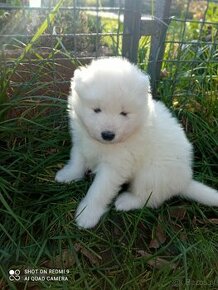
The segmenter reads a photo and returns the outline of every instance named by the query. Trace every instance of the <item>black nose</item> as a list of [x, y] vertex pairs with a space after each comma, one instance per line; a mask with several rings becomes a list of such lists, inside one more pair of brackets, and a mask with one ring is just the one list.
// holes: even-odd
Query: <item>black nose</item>
[[115, 135], [113, 132], [109, 131], [103, 131], [101, 134], [102, 138], [107, 141], [110, 141], [114, 139]]

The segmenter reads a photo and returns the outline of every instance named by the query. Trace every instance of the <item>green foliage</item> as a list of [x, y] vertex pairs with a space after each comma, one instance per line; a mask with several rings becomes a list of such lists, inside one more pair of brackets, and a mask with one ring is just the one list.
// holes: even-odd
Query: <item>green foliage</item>
[[101, 43], [109, 48], [111, 55], [121, 55], [122, 53], [122, 35], [117, 35], [120, 34], [123, 32], [123, 23], [118, 21], [117, 22], [117, 18], [111, 18], [106, 15], [107, 16], [102, 15], [101, 19], [102, 27], [102, 32], [111, 34], [113, 35], [110, 35], [102, 37]]
[[141, 70], [147, 71], [147, 63], [148, 62], [144, 61], [149, 59], [150, 47], [150, 37], [146, 36], [142, 36], [139, 43], [138, 56], [138, 64]]
[[[4, 70], [2, 74], [1, 72], [0, 79], [1, 88], [0, 97], [0, 105], [6, 102], [8, 98], [7, 97], [7, 91], [10, 85], [10, 81], [11, 77], [15, 72], [19, 64], [21, 64], [23, 60], [28, 53], [32, 48], [34, 44], [40, 37], [45, 31], [48, 27], [48, 25], [54, 21], [56, 13], [57, 13], [64, 0], [59, 0], [59, 1], [52, 11], [49, 14], [39, 27], [37, 31], [34, 35], [29, 43], [24, 47], [23, 51], [19, 57], [17, 58], [15, 63], [13, 67], [11, 68], [5, 68], [4, 66]], [[5, 114], [5, 112], [3, 109], [3, 114]], [[2, 117], [0, 114], [0, 118]]]
[[[159, 90], [159, 94], [163, 100], [174, 112], [179, 118], [186, 130], [189, 137], [193, 143], [195, 149], [196, 171], [200, 174], [210, 175], [215, 169], [218, 158], [216, 149], [218, 145], [216, 135], [217, 135], [218, 105], [217, 93], [218, 87], [218, 65], [217, 67], [218, 56], [217, 45], [215, 44], [217, 35], [217, 26], [205, 24], [204, 21], [183, 23], [172, 20], [169, 29], [167, 37], [167, 41], [162, 70], [165, 74], [160, 81]], [[217, 9], [212, 3], [208, 3], [207, 12], [205, 16], [207, 21], [213, 21], [218, 18]], [[206, 2], [200, 2], [204, 5], [201, 9], [197, 6], [191, 7], [196, 16], [202, 17], [202, 12]], [[210, 183], [216, 187], [216, 179], [210, 177]]]

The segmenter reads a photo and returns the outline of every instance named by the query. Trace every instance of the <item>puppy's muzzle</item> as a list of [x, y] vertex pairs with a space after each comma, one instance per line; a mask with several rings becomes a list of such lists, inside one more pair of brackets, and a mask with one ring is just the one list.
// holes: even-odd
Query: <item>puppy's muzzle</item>
[[103, 131], [101, 134], [103, 140], [108, 141], [112, 141], [115, 137], [115, 136], [114, 132], [110, 131]]

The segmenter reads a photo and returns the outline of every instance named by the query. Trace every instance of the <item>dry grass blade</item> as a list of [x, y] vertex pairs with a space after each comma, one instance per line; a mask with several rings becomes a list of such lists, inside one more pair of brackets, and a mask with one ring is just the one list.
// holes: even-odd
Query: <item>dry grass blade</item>
[[175, 209], [173, 208], [169, 210], [170, 216], [177, 219], [182, 220], [184, 219], [187, 213], [186, 209], [181, 207], [179, 208], [175, 208]]
[[142, 257], [149, 259], [146, 261], [148, 265], [152, 267], [152, 268], [161, 269], [164, 267], [168, 267], [172, 269], [172, 270], [176, 269], [177, 265], [177, 264], [169, 262], [169, 261], [163, 258], [157, 257], [155, 257], [147, 252], [143, 250], [138, 250], [137, 253]]
[[209, 223], [215, 224], [218, 225], [218, 218], [212, 218], [208, 219]]
[[[49, 268], [69, 268], [73, 266], [76, 262], [76, 260], [72, 252], [68, 249], [63, 249], [60, 255], [55, 256], [53, 260], [45, 260], [47, 261], [43, 262], [43, 266]], [[80, 253], [85, 257], [87, 258], [91, 265], [93, 265], [98, 266], [100, 262], [101, 258], [100, 256], [95, 254], [86, 248], [81, 244], [80, 243], [76, 243], [74, 246], [75, 251], [76, 253]]]
[[156, 230], [156, 233], [155, 238], [150, 241], [149, 248], [156, 248], [156, 249], [160, 247], [161, 245], [165, 243], [166, 239], [166, 236], [163, 230], [160, 226], [159, 224]]
[[89, 261], [92, 265], [94, 265], [98, 266], [100, 264], [100, 260], [102, 260], [102, 259], [98, 254], [98, 256], [87, 249], [82, 245], [78, 243], [78, 244], [75, 245], [76, 250], [81, 252]]
[[71, 252], [67, 249], [64, 249], [60, 255], [55, 256], [53, 260], [48, 260], [43, 263], [43, 266], [49, 268], [68, 268], [72, 267], [75, 263], [76, 262], [74, 257]]
[[154, 238], [150, 241], [149, 246], [149, 248], [153, 248], [158, 249], [161, 245], [165, 243], [166, 239], [166, 235], [163, 228], [162, 223], [160, 219], [161, 218], [158, 218], [158, 222], [159, 222], [157, 226], [155, 231]]

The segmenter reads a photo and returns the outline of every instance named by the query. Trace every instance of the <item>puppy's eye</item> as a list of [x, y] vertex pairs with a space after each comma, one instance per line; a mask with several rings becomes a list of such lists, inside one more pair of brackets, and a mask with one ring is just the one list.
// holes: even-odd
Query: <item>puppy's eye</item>
[[120, 115], [125, 116], [129, 115], [128, 114], [127, 112], [123, 111], [120, 113]]
[[92, 110], [96, 113], [100, 113], [101, 111], [101, 109], [99, 108], [95, 108]]

